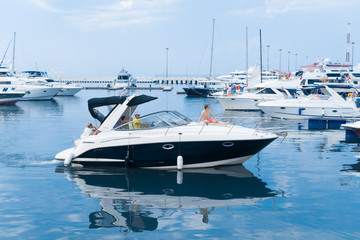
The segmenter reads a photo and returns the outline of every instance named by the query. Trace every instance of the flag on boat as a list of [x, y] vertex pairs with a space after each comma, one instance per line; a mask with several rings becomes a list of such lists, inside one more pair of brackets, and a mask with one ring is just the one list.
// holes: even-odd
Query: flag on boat
[[120, 95], [120, 100], [122, 96], [123, 95], [127, 92], [126, 87], [124, 87]]

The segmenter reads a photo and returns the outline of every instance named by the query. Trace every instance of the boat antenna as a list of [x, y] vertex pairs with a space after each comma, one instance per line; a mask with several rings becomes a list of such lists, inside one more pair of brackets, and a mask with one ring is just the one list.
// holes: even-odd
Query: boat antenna
[[212, 21], [213, 21], [213, 25], [212, 38], [211, 52], [210, 67], [210, 80], [212, 80], [213, 79], [212, 70], [213, 53], [214, 37], [215, 22], [215, 18], [213, 18]]
[[15, 68], [15, 64], [14, 66], [15, 62], [15, 44], [16, 36], [16, 32], [14, 32], [14, 38], [13, 49], [13, 53], [12, 66], [12, 70], [16, 69]]
[[259, 30], [260, 38], [260, 81], [262, 84], [262, 42], [261, 33], [261, 29]]
[[0, 68], [1, 66], [2, 65], [5, 58], [8, 50], [12, 41], [11, 39], [8, 45], [4, 54], [0, 63]]
[[248, 27], [246, 27], [246, 85], [248, 85]]

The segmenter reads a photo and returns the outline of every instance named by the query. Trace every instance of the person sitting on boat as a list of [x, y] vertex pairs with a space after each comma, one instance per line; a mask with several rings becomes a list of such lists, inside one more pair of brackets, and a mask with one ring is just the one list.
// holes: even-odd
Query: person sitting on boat
[[140, 129], [141, 127], [142, 126], [147, 127], [150, 125], [147, 123], [143, 123], [142, 120], [138, 119], [140, 118], [140, 114], [138, 112], [137, 114], [136, 112], [135, 117], [132, 124], [133, 124], [133, 129]]
[[[224, 123], [219, 121], [218, 121], [212, 112], [211, 112], [209, 104], [205, 104], [204, 109], [201, 113], [200, 120], [199, 118], [198, 124], [203, 118], [203, 122], [207, 124], [208, 123]], [[210, 115], [213, 117], [212, 119], [210, 116]], [[227, 124], [230, 122], [228, 121], [226, 124]]]
[[89, 136], [94, 134], [97, 130], [98, 129], [91, 124], [93, 123], [88, 123], [86, 128], [84, 130], [80, 138], [83, 139], [87, 138]]
[[[122, 128], [127, 128], [127, 129], [129, 128], [128, 124], [127, 124], [126, 123], [130, 122], [131, 120], [130, 121], [131, 117], [130, 119], [125, 117], [126, 116], [121, 116], [121, 117], [118, 121], [116, 126], [118, 127], [120, 126]], [[125, 126], [124, 124], [126, 124]]]

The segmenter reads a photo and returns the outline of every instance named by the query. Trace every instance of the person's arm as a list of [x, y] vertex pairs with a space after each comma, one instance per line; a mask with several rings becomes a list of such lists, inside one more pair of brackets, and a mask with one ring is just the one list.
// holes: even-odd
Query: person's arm
[[210, 111], [210, 115], [215, 119], [213, 120], [217, 120], [213, 113]]
[[198, 123], [200, 123], [202, 118], [203, 118], [203, 114], [202, 112], [199, 120]]

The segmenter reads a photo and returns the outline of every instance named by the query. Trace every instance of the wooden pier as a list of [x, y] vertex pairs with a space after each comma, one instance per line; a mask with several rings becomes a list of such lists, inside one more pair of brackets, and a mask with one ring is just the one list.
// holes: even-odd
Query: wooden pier
[[[161, 77], [137, 77], [135, 78], [138, 84], [139, 83], [157, 84], [166, 85], [197, 85], [199, 81], [203, 81], [208, 79], [204, 77], [167, 77], [169, 78]], [[114, 83], [115, 77], [54, 77], [54, 81], [61, 82], [68, 83], [66, 82], [81, 84], [103, 84], [105, 87], [107, 84], [111, 84]], [[152, 88], [150, 89], [154, 89], [156, 88]]]

